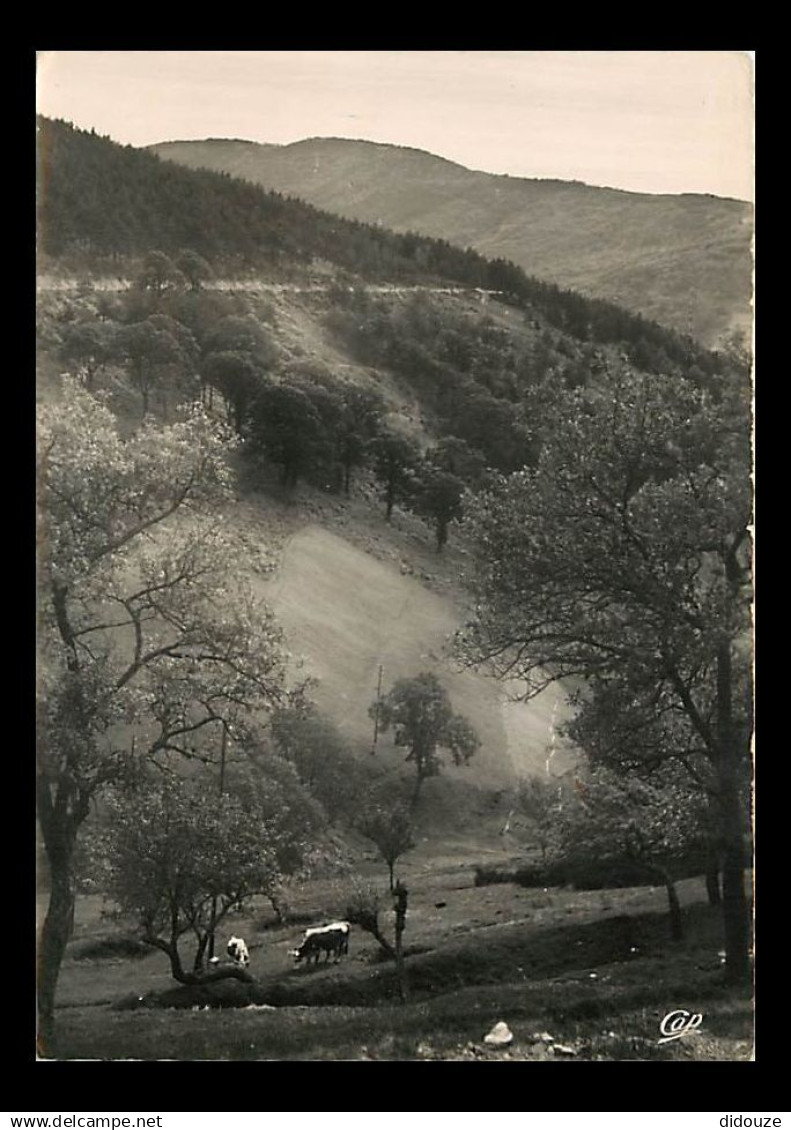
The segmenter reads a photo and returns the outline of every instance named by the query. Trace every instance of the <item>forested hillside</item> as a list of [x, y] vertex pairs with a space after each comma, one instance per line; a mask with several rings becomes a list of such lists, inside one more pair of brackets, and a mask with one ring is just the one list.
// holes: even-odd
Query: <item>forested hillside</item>
[[420, 150], [343, 138], [313, 138], [287, 145], [262, 145], [236, 140], [171, 141], [150, 147], [150, 151], [187, 167], [224, 171], [277, 192], [296, 196], [341, 215], [405, 232], [412, 231], [472, 248], [490, 258], [505, 257], [544, 281], [617, 303], [714, 346], [734, 329], [750, 330], [752, 208], [747, 202], [697, 194], [651, 195], [556, 180], [500, 176], [472, 170]]
[[709, 367], [708, 353], [690, 339], [606, 301], [589, 298], [532, 277], [507, 259], [488, 260], [473, 250], [411, 233], [397, 234], [380, 227], [346, 220], [217, 172], [187, 170], [154, 156], [60, 122], [39, 118], [39, 245], [42, 259], [119, 274], [124, 264], [156, 249], [172, 255], [187, 249], [204, 257], [218, 273], [278, 278], [328, 266], [366, 279], [402, 283], [444, 283], [499, 291], [511, 302], [536, 311], [561, 330], [581, 340], [602, 343], [625, 342], [637, 351], [636, 362], [659, 372], [667, 362]]
[[[749, 819], [751, 479], [749, 358], [734, 346], [719, 353], [613, 305], [533, 279], [509, 261], [336, 217], [216, 172], [189, 170], [60, 122], [39, 121], [39, 270], [37, 294], [38, 677], [37, 807], [50, 901], [39, 951], [40, 1054], [60, 1054], [54, 1022], [57, 982], [79, 983], [72, 933], [88, 898], [110, 900], [134, 933], [99, 941], [99, 954], [153, 952], [152, 968], [196, 992], [232, 989], [213, 1003], [282, 1005], [297, 982], [283, 943], [294, 922], [351, 922], [356, 946], [346, 966], [310, 970], [317, 985], [339, 973], [333, 1004], [406, 1001], [425, 956], [443, 977], [422, 982], [421, 1025], [432, 1024], [432, 996], [503, 980], [512, 998], [537, 972], [509, 943], [491, 967], [492, 940], [523, 931], [510, 894], [501, 906], [459, 892], [504, 876], [480, 864], [521, 857], [536, 929], [551, 885], [641, 882], [665, 885], [674, 944], [667, 961], [676, 979], [683, 918], [674, 883], [705, 868], [710, 899], [721, 901], [727, 975], [743, 981], [750, 958], [744, 877]], [[247, 967], [212, 954], [215, 932], [244, 930], [272, 983], [260, 992]], [[590, 963], [582, 938], [546, 933], [552, 976]], [[638, 943], [619, 927], [596, 961], [631, 963]], [[635, 997], [643, 1013], [681, 991], [673, 978], [660, 995]], [[171, 1046], [170, 1028], [157, 1026], [155, 1059]], [[475, 944], [461, 961], [455, 943], [471, 932]], [[107, 1012], [125, 1041], [131, 1018]], [[490, 905], [485, 922], [470, 919], [472, 905]], [[151, 981], [145, 979], [130, 999], [137, 1010]], [[399, 858], [414, 851], [417, 868], [404, 873]], [[356, 997], [343, 979], [348, 968], [363, 990]], [[403, 948], [405, 923], [422, 948]], [[315, 879], [321, 898], [299, 904]], [[305, 917], [287, 921], [292, 896]]]

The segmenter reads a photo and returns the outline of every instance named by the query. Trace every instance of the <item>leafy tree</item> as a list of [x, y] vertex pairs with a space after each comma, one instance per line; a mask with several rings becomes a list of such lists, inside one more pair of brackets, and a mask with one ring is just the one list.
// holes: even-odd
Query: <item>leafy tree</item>
[[60, 352], [61, 358], [84, 383], [89, 390], [93, 388], [96, 377], [111, 363], [115, 355], [115, 338], [118, 326], [107, 320], [78, 322], [67, 327], [64, 332]]
[[426, 457], [433, 466], [462, 480], [466, 486], [474, 487], [480, 484], [486, 471], [486, 464], [483, 454], [464, 440], [454, 435], [447, 435], [427, 451]]
[[242, 434], [249, 419], [253, 401], [261, 389], [263, 376], [273, 369], [279, 357], [279, 351], [269, 332], [254, 315], [229, 314], [219, 319], [210, 331], [203, 335], [203, 361], [201, 369], [203, 383], [210, 388], [217, 388], [225, 398], [238, 435]]
[[144, 321], [125, 326], [118, 332], [115, 345], [118, 355], [127, 362], [134, 383], [142, 398], [143, 415], [148, 414], [151, 393], [160, 383], [165, 372], [170, 369], [188, 368], [189, 360], [176, 336], [168, 330], [160, 327], [150, 317]]
[[[577, 712], [564, 729], [570, 739], [587, 754], [592, 764], [648, 775], [670, 758], [693, 781], [708, 801], [702, 818], [707, 837], [704, 858], [707, 892], [712, 906], [721, 903], [719, 874], [722, 868], [724, 847], [724, 829], [718, 773], [685, 716], [672, 709], [660, 693], [655, 700], [636, 695], [629, 684], [598, 680], [577, 697]], [[737, 647], [734, 654], [733, 687], [733, 723], [743, 750], [748, 750], [752, 725], [749, 667], [746, 655]], [[741, 811], [741, 827], [746, 842], [750, 836], [750, 814], [751, 766], [748, 758], [742, 756], [736, 768], [736, 783]]]
[[474, 754], [480, 743], [475, 731], [466, 719], [453, 713], [447, 692], [433, 673], [422, 673], [412, 678], [398, 680], [387, 694], [368, 709], [371, 717], [378, 716], [381, 732], [387, 732], [392, 726], [396, 745], [408, 748], [407, 762], [413, 762], [416, 774], [415, 784], [410, 806], [415, 807], [424, 780], [439, 774], [443, 762], [438, 750], [446, 749], [455, 765], [466, 764]]
[[548, 852], [554, 840], [559, 809], [562, 808], [562, 800], [559, 794], [560, 784], [556, 781], [534, 776], [519, 780], [515, 796], [516, 806], [522, 814], [528, 818], [532, 825], [533, 834], [541, 852], [542, 865], [546, 865]]
[[348, 752], [337, 728], [300, 694], [291, 696], [289, 701], [272, 712], [270, 729], [275, 749], [280, 756], [293, 765], [301, 782], [313, 797], [320, 802], [331, 822], [341, 819], [352, 821], [359, 811], [360, 798], [367, 785], [367, 776], [355, 757]]
[[197, 397], [199, 384], [198, 369], [200, 357], [200, 347], [191, 329], [175, 317], [162, 312], [149, 315], [147, 322], [157, 330], [167, 334], [177, 342], [179, 356], [167, 371], [171, 379], [171, 383], [179, 395], [179, 399], [191, 401]]
[[143, 761], [166, 765], [174, 758], [211, 760], [221, 729], [237, 740], [245, 733], [255, 712], [270, 709], [281, 697], [284, 674], [279, 633], [268, 610], [253, 599], [235, 566], [239, 550], [218, 519], [230, 494], [227, 434], [198, 410], [166, 428], [148, 424], [124, 441], [110, 411], [74, 382], [66, 380], [62, 402], [40, 408], [38, 445], [39, 535], [39, 672], [36, 783], [38, 816], [49, 866], [51, 893], [38, 951], [40, 1047], [51, 1055], [56, 987], [74, 906], [74, 855], [94, 798], [113, 783], [123, 787]]
[[181, 272], [163, 251], [153, 250], [146, 255], [141, 266], [140, 272], [135, 281], [138, 289], [151, 292], [157, 299], [169, 290], [176, 289], [183, 284], [184, 279]]
[[387, 432], [373, 441], [371, 447], [374, 471], [383, 488], [386, 510], [386, 520], [390, 521], [394, 504], [407, 498], [409, 490], [419, 458], [419, 452], [416, 444], [407, 438], [393, 432]]
[[232, 314], [220, 319], [206, 339], [204, 350], [207, 353], [232, 351], [250, 355], [265, 370], [272, 368], [278, 359], [278, 350], [269, 332], [253, 314], [242, 315]]
[[488, 391], [477, 386], [464, 388], [448, 417], [448, 428], [457, 436], [482, 453], [488, 465], [505, 473], [511, 472], [535, 461], [535, 442], [523, 419], [523, 410], [506, 400], [492, 396]]
[[462, 498], [465, 488], [464, 482], [454, 474], [436, 468], [426, 461], [420, 469], [416, 484], [411, 492], [410, 501], [411, 508], [423, 516], [433, 524], [436, 540], [438, 553], [442, 551], [447, 541], [449, 525], [451, 521], [461, 519], [463, 513]]
[[377, 888], [371, 885], [362, 886], [356, 882], [345, 910], [345, 917], [350, 923], [358, 925], [376, 939], [384, 953], [391, 959], [395, 960], [395, 949], [389, 940], [384, 936], [379, 919], [382, 908], [382, 894]]
[[405, 929], [408, 903], [408, 888], [399, 880], [391, 890], [394, 915], [394, 944], [385, 937], [378, 918], [382, 908], [382, 898], [376, 888], [356, 886], [347, 906], [345, 916], [350, 923], [357, 924], [377, 940], [383, 952], [391, 959], [395, 961], [398, 981], [399, 993], [402, 1003], [406, 1003], [409, 998], [409, 989], [404, 960], [403, 943], [403, 934]]
[[192, 250], [186, 250], [176, 259], [176, 268], [185, 278], [191, 291], [196, 292], [200, 291], [205, 283], [213, 278], [214, 273], [210, 265], [203, 256]]
[[[99, 868], [105, 869], [105, 887], [124, 915], [133, 917], [145, 942], [167, 954], [173, 977], [183, 984], [201, 983], [231, 976], [249, 979], [249, 974], [227, 966], [208, 973], [202, 971], [208, 940], [228, 914], [241, 908], [255, 895], [276, 892], [285, 874], [301, 865], [311, 825], [308, 803], [294, 812], [294, 797], [299, 791], [296, 780], [286, 789], [279, 780], [246, 776], [245, 787], [216, 795], [215, 778], [204, 773], [188, 778], [169, 776], [119, 791], [114, 788], [107, 798], [107, 818], [92, 844]], [[191, 972], [185, 969], [179, 946], [186, 934], [193, 937], [196, 947]]]
[[308, 392], [285, 384], [264, 383], [251, 409], [250, 436], [253, 450], [263, 450], [270, 459], [281, 467], [281, 484], [286, 487], [294, 487], [301, 476], [326, 457], [330, 438], [324, 426], [320, 413]]
[[524, 679], [528, 698], [557, 678], [583, 680], [580, 702], [593, 692], [599, 704], [618, 701], [628, 709], [609, 743], [604, 726], [597, 733], [616, 763], [626, 750], [625, 733], [649, 723], [655, 757], [685, 757], [692, 749], [710, 765], [721, 815], [723, 855], [723, 907], [727, 975], [737, 980], [749, 970], [749, 918], [743, 873], [746, 861], [740, 784], [750, 760], [742, 705], [749, 682], [749, 525], [751, 514], [749, 413], [742, 391], [721, 382], [717, 398], [679, 378], [652, 379], [621, 373], [599, 389], [566, 393], [537, 467], [501, 479], [473, 503], [466, 527], [478, 550], [478, 611], [460, 643], [470, 661], [487, 663], [501, 677]]
[[683, 938], [683, 920], [674, 877], [677, 867], [691, 851], [698, 848], [706, 835], [701, 822], [703, 807], [701, 795], [692, 782], [676, 773], [658, 772], [647, 778], [634, 773], [618, 774], [601, 767], [590, 771], [578, 780], [573, 794], [555, 815], [554, 860], [585, 867], [593, 857], [599, 866], [627, 861], [659, 879], [667, 890], [671, 937], [675, 940]]
[[379, 805], [366, 807], [356, 820], [355, 826], [360, 833], [375, 844], [388, 867], [390, 893], [394, 893], [394, 868], [397, 860], [414, 846], [412, 816], [409, 807], [403, 804]]
[[149, 315], [147, 322], [156, 329], [169, 334], [176, 340], [182, 352], [186, 365], [194, 370], [197, 366], [200, 355], [200, 348], [192, 330], [178, 319], [164, 312]]
[[365, 464], [373, 441], [379, 433], [383, 408], [383, 403], [380, 396], [367, 390], [350, 387], [342, 389], [342, 411], [337, 436], [339, 458], [344, 474], [344, 492], [348, 497], [350, 490], [351, 474], [354, 469]]
[[305, 471], [312, 481], [323, 488], [335, 491], [339, 489], [341, 472], [339, 439], [344, 431], [344, 405], [342, 393], [332, 377], [325, 380], [312, 377], [284, 377], [281, 383], [294, 388], [306, 396], [314, 411], [318, 422], [318, 429], [311, 445]]
[[169, 294], [161, 304], [161, 310], [188, 328], [199, 345], [202, 356], [209, 352], [208, 343], [222, 319], [229, 317], [235, 312], [237, 297], [230, 293], [200, 289], [196, 291], [190, 290], [180, 291]]
[[203, 382], [219, 390], [225, 399], [228, 410], [229, 423], [233, 424], [237, 435], [242, 436], [252, 403], [262, 388], [262, 374], [258, 364], [252, 355], [241, 351], [212, 352], [208, 355], [202, 367]]

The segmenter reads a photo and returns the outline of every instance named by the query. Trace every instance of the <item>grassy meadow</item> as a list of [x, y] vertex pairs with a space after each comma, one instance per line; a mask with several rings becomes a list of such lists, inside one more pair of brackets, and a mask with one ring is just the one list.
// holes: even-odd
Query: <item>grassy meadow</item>
[[[383, 959], [376, 940], [354, 926], [349, 955], [338, 964], [295, 967], [287, 951], [300, 941], [303, 928], [342, 914], [353, 883], [372, 883], [384, 891], [381, 866], [371, 857], [361, 858], [354, 877], [315, 879], [289, 892], [290, 923], [278, 926], [267, 903], [229, 920], [225, 931], [246, 937], [255, 983], [223, 982], [198, 990], [175, 985], [163, 955], [138, 945], [120, 924], [104, 916], [101, 898], [81, 898], [59, 988], [58, 1055], [61, 1059], [290, 1060], [626, 1060], [671, 1059], [746, 1060], [752, 1056], [752, 1008], [747, 992], [724, 987], [721, 960], [721, 913], [707, 905], [702, 878], [679, 883], [687, 936], [681, 943], [670, 942], [663, 889], [647, 887], [585, 892], [568, 889], [525, 889], [509, 883], [476, 887], [470, 842], [449, 841], [441, 847], [422, 844], [404, 860], [399, 872], [411, 891], [404, 943], [410, 1000], [400, 1002], [393, 963]], [[659, 1023], [668, 1012], [681, 1008], [704, 1015], [699, 1029], [660, 1045]], [[501, 1019], [510, 1027], [514, 1042], [500, 1049], [484, 1044], [484, 1036]], [[507, 860], [508, 849], [480, 843], [476, 861]], [[385, 934], [392, 937], [392, 912], [381, 914]]]

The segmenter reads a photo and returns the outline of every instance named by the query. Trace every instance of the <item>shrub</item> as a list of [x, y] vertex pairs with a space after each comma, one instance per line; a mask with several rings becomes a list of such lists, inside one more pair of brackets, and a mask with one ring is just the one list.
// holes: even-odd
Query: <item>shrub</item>
[[76, 947], [73, 953], [74, 959], [79, 961], [88, 960], [119, 959], [137, 959], [145, 957], [153, 952], [151, 947], [132, 935], [114, 935], [84, 942]]
[[[644, 866], [629, 860], [620, 858], [585, 861], [566, 860], [554, 862], [545, 866], [534, 864], [505, 868], [494, 865], [478, 865], [474, 871], [474, 886], [480, 886], [503, 883], [512, 883], [526, 888], [571, 886], [578, 890], [596, 890], [657, 885], [657, 877]], [[691, 855], [678, 863], [674, 873], [680, 878], [690, 878], [698, 876], [702, 869], [700, 859]]]

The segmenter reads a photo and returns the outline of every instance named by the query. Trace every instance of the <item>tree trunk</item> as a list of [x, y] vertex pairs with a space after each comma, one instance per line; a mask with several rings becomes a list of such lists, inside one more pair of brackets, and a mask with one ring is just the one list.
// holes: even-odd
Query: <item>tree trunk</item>
[[183, 973], [182, 977], [176, 979], [186, 985], [202, 985], [228, 979], [235, 979], [247, 983], [253, 983], [254, 979], [251, 973], [246, 969], [233, 965], [223, 966], [205, 973], [197, 974]]
[[273, 909], [277, 923], [281, 925], [285, 924], [287, 915], [287, 904], [284, 898], [279, 894], [270, 892], [267, 896]]
[[395, 928], [395, 956], [400, 996], [402, 1003], [407, 1003], [409, 996], [409, 991], [403, 954], [402, 936], [404, 931], [407, 908], [408, 891], [405, 885], [399, 880], [394, 890], [395, 898], [394, 908], [396, 913]]
[[721, 895], [719, 871], [720, 871], [720, 862], [717, 853], [711, 849], [706, 860], [705, 882], [709, 905], [712, 906], [720, 906], [722, 900]]
[[192, 986], [201, 985], [227, 979], [234, 979], [249, 983], [253, 981], [252, 975], [244, 968], [232, 965], [215, 969], [208, 972], [188, 972], [184, 970], [178, 949], [177, 941], [166, 942], [162, 938], [147, 934], [142, 937], [145, 943], [159, 949], [169, 957], [172, 978], [182, 984]]
[[722, 819], [723, 859], [722, 902], [725, 942], [725, 975], [728, 983], [740, 983], [749, 980], [750, 972], [749, 950], [750, 944], [749, 907], [744, 884], [745, 855], [742, 826], [743, 822], [738, 783], [738, 758], [732, 711], [732, 662], [730, 644], [726, 639], [717, 650], [717, 730], [720, 748], [717, 764]]
[[744, 876], [745, 859], [741, 831], [734, 835], [729, 835], [725, 845], [722, 876], [722, 903], [724, 926], [726, 962], [725, 968], [726, 980], [730, 983], [742, 983], [749, 980], [750, 972], [749, 950], [750, 936], [749, 906], [745, 891]]
[[355, 924], [359, 925], [361, 929], [372, 935], [389, 958], [395, 959], [396, 953], [393, 947], [383, 935], [380, 930], [377, 916], [366, 913], [361, 913], [349, 920]]
[[215, 957], [215, 937], [217, 922], [217, 896], [213, 896], [211, 904], [209, 928], [207, 932], [208, 950], [208, 959]]
[[58, 977], [73, 923], [75, 894], [71, 847], [49, 858], [51, 886], [49, 905], [41, 933], [37, 966], [38, 1034], [38, 1055], [48, 1058], [55, 1055], [54, 1026], [55, 1000]]
[[193, 964], [193, 971], [197, 974], [203, 973], [204, 968], [204, 958], [206, 954], [207, 946], [212, 935], [206, 933], [200, 936]]
[[142, 413], [144, 417], [147, 415], [149, 407], [150, 379], [150, 373], [148, 368], [142, 360], [133, 361], [133, 369], [134, 379], [141, 394], [142, 402]]
[[388, 861], [389, 881], [389, 889], [391, 894], [395, 893], [394, 892], [394, 861]]
[[673, 941], [682, 941], [684, 933], [681, 907], [673, 880], [668, 873], [664, 872], [663, 876], [668, 898], [669, 916], [671, 937]]

